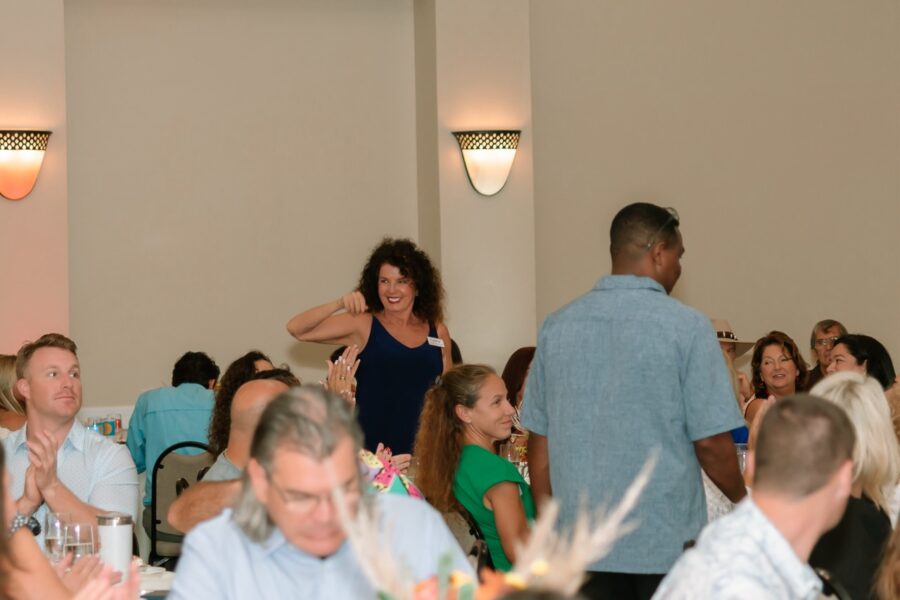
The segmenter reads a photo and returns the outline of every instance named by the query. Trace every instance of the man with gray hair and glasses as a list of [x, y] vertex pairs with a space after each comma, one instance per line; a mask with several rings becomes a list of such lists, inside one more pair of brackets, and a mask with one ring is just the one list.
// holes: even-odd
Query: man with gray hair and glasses
[[807, 390], [811, 388], [825, 377], [827, 368], [831, 361], [831, 351], [837, 338], [848, 334], [846, 327], [838, 321], [831, 319], [824, 319], [815, 324], [810, 337], [810, 346], [812, 355], [817, 361], [816, 365], [810, 368], [807, 384]]
[[254, 598], [374, 598], [376, 594], [359, 564], [371, 557], [355, 556], [342, 527], [333, 494], [337, 486], [349, 513], [354, 516], [363, 504], [373, 503], [384, 540], [381, 551], [390, 553], [405, 569], [412, 581], [424, 580], [436, 574], [441, 558], [449, 554], [454, 568], [475, 577], [471, 567], [439, 514], [423, 501], [407, 497], [370, 493], [357, 458], [363, 439], [348, 404], [338, 396], [313, 387], [299, 387], [282, 394], [266, 408], [254, 435], [249, 460], [242, 478], [242, 488], [233, 508], [193, 529], [187, 537], [169, 598], [173, 600], [201, 598], [235, 599]]

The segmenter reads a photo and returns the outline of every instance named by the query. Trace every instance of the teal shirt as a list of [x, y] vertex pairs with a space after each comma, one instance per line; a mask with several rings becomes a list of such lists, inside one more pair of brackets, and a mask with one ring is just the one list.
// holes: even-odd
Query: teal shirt
[[530, 523], [535, 518], [535, 510], [531, 489], [513, 464], [481, 447], [474, 445], [465, 445], [462, 450], [459, 464], [454, 479], [454, 494], [456, 498], [474, 518], [485, 537], [492, 560], [496, 569], [502, 571], [509, 571], [512, 565], [503, 550], [495, 523], [493, 511], [485, 507], [483, 501], [484, 494], [496, 484], [507, 481], [515, 483], [519, 486], [520, 494], [526, 517]]
[[[186, 441], [208, 442], [208, 431], [214, 400], [213, 391], [195, 383], [184, 383], [176, 387], [166, 387], [148, 391], [139, 396], [128, 426], [127, 445], [139, 473], [147, 471], [143, 503], [145, 507], [151, 504], [153, 467], [160, 454], [171, 445]], [[187, 449], [184, 454], [198, 454], [199, 450]]]

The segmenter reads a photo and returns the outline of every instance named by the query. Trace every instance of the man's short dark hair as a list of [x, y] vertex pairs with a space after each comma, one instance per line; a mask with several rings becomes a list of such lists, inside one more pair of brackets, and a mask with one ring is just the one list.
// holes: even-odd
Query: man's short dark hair
[[288, 368], [275, 368], [256, 373], [250, 380], [274, 380], [283, 383], [290, 388], [300, 386], [301, 382], [297, 376], [292, 373]]
[[610, 254], [614, 259], [624, 254], [631, 254], [636, 256], [657, 242], [662, 241], [668, 246], [674, 244], [677, 239], [677, 229], [679, 221], [674, 212], [650, 203], [633, 203], [621, 209], [613, 219], [610, 230]]
[[838, 406], [821, 398], [804, 394], [798, 394], [778, 401], [765, 413], [759, 432], [755, 452], [754, 488], [787, 495], [800, 500], [824, 487], [839, 468], [848, 460], [852, 460], [855, 438], [854, 429], [846, 413]]
[[216, 363], [206, 354], [202, 352], [195, 352], [191, 351], [184, 354], [175, 364], [172, 374], [172, 385], [176, 386], [186, 383], [194, 383], [206, 387], [208, 386], [210, 381], [216, 381], [220, 375], [220, 370]]
[[37, 340], [32, 342], [28, 342], [21, 346], [17, 353], [16, 360], [16, 376], [20, 379], [24, 377], [29, 362], [34, 353], [39, 349], [48, 347], [66, 350], [77, 356], [77, 347], [74, 341], [64, 335], [57, 333], [48, 333], [43, 335]]

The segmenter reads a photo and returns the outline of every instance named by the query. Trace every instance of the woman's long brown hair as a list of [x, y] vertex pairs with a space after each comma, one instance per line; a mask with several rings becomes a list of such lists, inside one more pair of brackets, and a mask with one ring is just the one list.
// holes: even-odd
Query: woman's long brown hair
[[453, 483], [463, 444], [463, 423], [456, 417], [455, 406], [460, 405], [470, 408], [477, 402], [481, 388], [488, 377], [496, 374], [492, 368], [484, 365], [464, 364], [453, 368], [442, 376], [439, 382], [427, 392], [414, 447], [414, 455], [418, 463], [415, 482], [430, 503], [441, 512], [449, 512], [458, 509], [459, 505], [453, 493]]

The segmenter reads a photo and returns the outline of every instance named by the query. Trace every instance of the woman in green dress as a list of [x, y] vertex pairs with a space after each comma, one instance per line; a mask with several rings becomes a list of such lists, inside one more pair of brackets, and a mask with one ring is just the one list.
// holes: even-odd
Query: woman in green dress
[[509, 400], [504, 382], [491, 367], [480, 365], [460, 365], [447, 372], [427, 394], [416, 438], [414, 454], [419, 462], [415, 482], [429, 502], [442, 512], [450, 512], [463, 507], [472, 515], [485, 537], [495, 569], [508, 571], [515, 559], [515, 542], [524, 542], [535, 513], [531, 490], [514, 465], [495, 453], [495, 442], [507, 439], [511, 435], [515, 410]]

